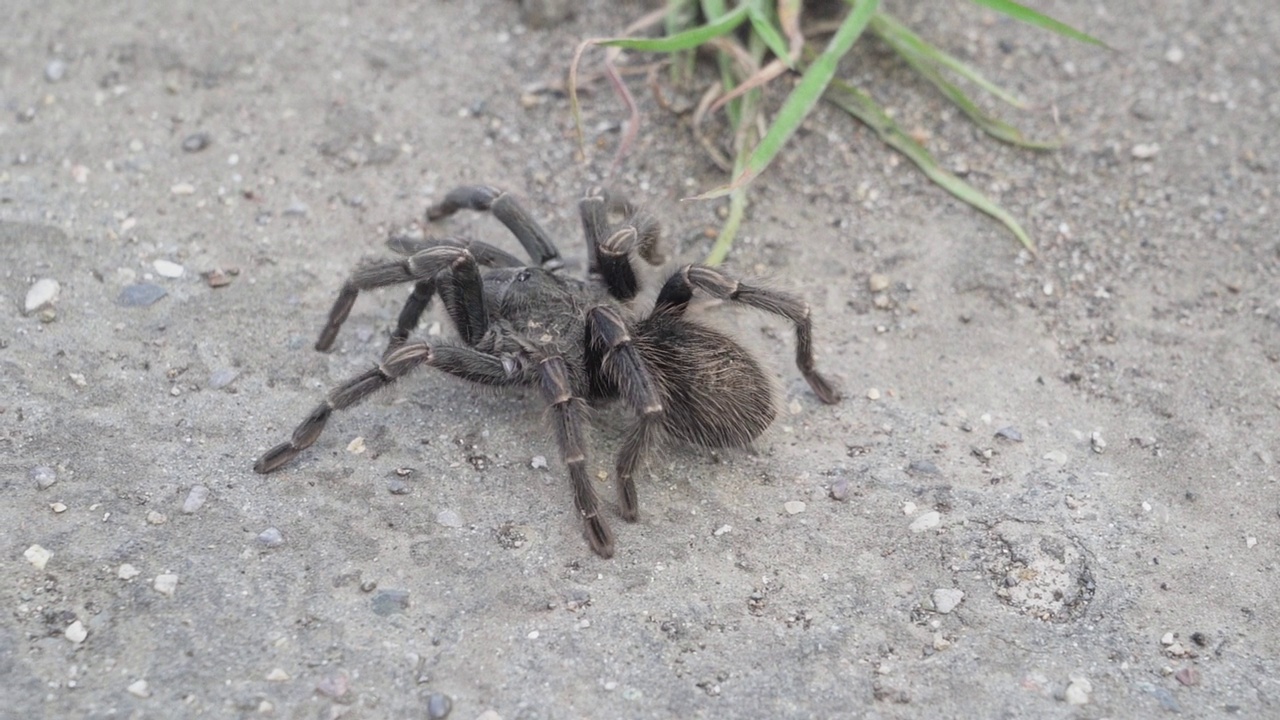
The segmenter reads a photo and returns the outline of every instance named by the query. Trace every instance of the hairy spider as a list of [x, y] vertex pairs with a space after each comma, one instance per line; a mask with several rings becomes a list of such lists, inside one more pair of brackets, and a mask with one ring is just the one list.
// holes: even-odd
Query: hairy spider
[[[445, 217], [462, 208], [492, 212], [518, 239], [532, 259], [532, 266], [487, 243], [457, 238], [415, 240], [393, 237], [388, 246], [405, 257], [364, 263], [346, 280], [317, 342], [316, 350], [328, 351], [360, 291], [405, 282], [415, 283], [379, 364], [335, 388], [297, 427], [289, 440], [263, 453], [253, 468], [260, 473], [274, 472], [316, 441], [332, 412], [353, 406], [423, 364], [486, 386], [538, 386], [548, 406], [563, 463], [567, 466], [587, 539], [595, 553], [610, 558], [615, 544], [587, 471], [584, 435], [588, 406], [620, 398], [636, 412], [615, 463], [620, 515], [633, 522], [639, 514], [634, 475], [649, 449], [664, 436], [707, 447], [742, 446], [756, 438], [776, 417], [775, 396], [769, 378], [756, 359], [730, 337], [685, 317], [695, 293], [739, 303], [791, 319], [797, 338], [796, 365], [820, 401], [835, 404], [840, 395], [815, 368], [809, 307], [794, 296], [745, 284], [716, 269], [694, 264], [681, 266], [665, 281], [649, 314], [633, 319], [630, 305], [639, 288], [632, 255], [660, 264], [659, 226], [652, 216], [594, 189], [578, 203], [588, 251], [588, 277], [584, 281], [559, 275], [563, 262], [549, 237], [512, 196], [488, 186], [463, 186], [427, 211], [428, 221]], [[407, 341], [436, 293], [457, 330], [461, 342]]]

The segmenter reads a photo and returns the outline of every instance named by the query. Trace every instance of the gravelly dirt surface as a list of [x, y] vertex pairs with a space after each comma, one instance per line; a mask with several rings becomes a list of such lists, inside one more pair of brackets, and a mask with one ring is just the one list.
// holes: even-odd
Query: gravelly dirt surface
[[[450, 697], [453, 718], [602, 717], [1265, 717], [1280, 713], [1277, 591], [1280, 310], [1280, 224], [1277, 220], [1280, 18], [1265, 0], [1213, 5], [1185, 0], [1037, 5], [1124, 48], [1114, 53], [1076, 45], [951, 2], [899, 7], [912, 25], [1032, 101], [1020, 124], [1069, 141], [1059, 153], [1035, 155], [990, 143], [871, 42], [847, 66], [945, 161], [1026, 221], [1042, 250], [1033, 260], [993, 223], [949, 199], [848, 119], [823, 107], [759, 184], [730, 268], [799, 292], [813, 304], [820, 363], [847, 394], [838, 406], [821, 406], [794, 369], [789, 328], [756, 314], [709, 307], [711, 321], [741, 337], [778, 372], [783, 416], [750, 452], [666, 447], [641, 477], [642, 521], [613, 520], [619, 553], [606, 562], [587, 551], [536, 392], [486, 392], [424, 371], [334, 420], [316, 446], [277, 475], [254, 475], [253, 458], [285, 436], [327, 389], [375, 361], [405, 297], [400, 289], [363, 294], [331, 355], [310, 348], [346, 272], [455, 184], [489, 181], [517, 192], [580, 268], [583, 254], [575, 200], [606, 171], [624, 113], [601, 82], [585, 100], [590, 162], [576, 161], [566, 100], [554, 92], [578, 38], [611, 34], [647, 7], [594, 1], [550, 29], [526, 29], [513, 2], [57, 3], [13, 9], [0, 34], [0, 539], [0, 704], [11, 717], [426, 717], [432, 692]], [[687, 262], [705, 255], [720, 206], [679, 200], [722, 180], [678, 116], [663, 112], [634, 77], [646, 113], [637, 148], [610, 183], [662, 217], [674, 256]], [[612, 503], [611, 465], [629, 415], [616, 406], [597, 412], [589, 468]], [[444, 228], [516, 247], [491, 217], [452, 218]], [[60, 283], [51, 310], [23, 313], [28, 290], [42, 277]], [[166, 292], [150, 306], [128, 306], [140, 283]], [[209, 491], [194, 513], [182, 510], [194, 485]], [[182, 277], [163, 277], [157, 259], [182, 265]], [[230, 282], [214, 288], [202, 275], [218, 268]]]

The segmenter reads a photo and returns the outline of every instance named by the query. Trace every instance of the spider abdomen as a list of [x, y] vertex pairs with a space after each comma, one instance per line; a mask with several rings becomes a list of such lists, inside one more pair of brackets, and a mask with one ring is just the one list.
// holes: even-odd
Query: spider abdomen
[[682, 440], [707, 447], [743, 446], [758, 437], [772, 422], [776, 415], [775, 392], [771, 381], [759, 363], [746, 349], [724, 334], [687, 320], [659, 314], [637, 324], [637, 348], [658, 377], [665, 408], [663, 426], [670, 434]]

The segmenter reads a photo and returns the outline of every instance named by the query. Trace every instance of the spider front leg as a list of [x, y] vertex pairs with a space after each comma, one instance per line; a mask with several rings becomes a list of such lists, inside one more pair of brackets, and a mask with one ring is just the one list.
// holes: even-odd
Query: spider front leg
[[586, 537], [593, 551], [604, 558], [612, 557], [614, 550], [613, 535], [604, 518], [600, 516], [598, 497], [586, 472], [586, 455], [583, 429], [587, 422], [587, 405], [585, 400], [572, 394], [569, 376], [563, 358], [554, 356], [542, 360], [538, 369], [542, 392], [552, 412], [557, 440], [563, 461], [568, 468], [574, 492], [575, 505], [582, 518]]
[[683, 314], [696, 288], [715, 298], [737, 302], [789, 319], [794, 323], [797, 341], [796, 362], [798, 368], [821, 402], [832, 405], [840, 400], [840, 393], [817, 371], [812, 345], [812, 326], [808, 304], [787, 293], [760, 288], [741, 282], [722, 272], [702, 265], [685, 265], [670, 277], [660, 292], [655, 304], [654, 313], [667, 313]]
[[501, 190], [488, 186], [461, 186], [448, 193], [442, 202], [428, 209], [426, 215], [428, 221], [434, 221], [451, 215], [464, 208], [480, 211], [489, 211], [513, 233], [537, 265], [547, 269], [554, 269], [563, 266], [559, 252], [545, 231], [528, 213], [514, 197]]
[[635, 472], [655, 441], [661, 428], [665, 411], [657, 381], [632, 342], [628, 328], [619, 314], [611, 308], [601, 306], [592, 309], [587, 316], [588, 343], [601, 358], [601, 366], [624, 399], [638, 413], [638, 419], [627, 432], [616, 462], [618, 494], [621, 514], [626, 520], [634, 522], [639, 516], [637, 491], [634, 480]]
[[297, 427], [289, 440], [272, 448], [262, 455], [254, 465], [254, 470], [261, 474], [269, 473], [286, 464], [317, 440], [333, 412], [349, 408], [361, 402], [423, 364], [433, 366], [458, 377], [488, 385], [509, 385], [521, 382], [516, 367], [506, 363], [500, 358], [469, 348], [450, 345], [431, 346], [424, 342], [414, 342], [388, 353], [379, 365], [352, 378], [331, 391], [323, 402], [316, 406]]
[[[631, 300], [638, 293], [639, 285], [631, 258], [633, 251], [652, 264], [659, 264], [664, 261], [660, 248], [660, 227], [654, 217], [625, 203], [612, 203], [606, 192], [595, 187], [578, 203], [588, 252], [588, 273], [600, 276], [612, 296], [623, 302]], [[623, 223], [611, 230], [608, 218], [611, 209], [624, 214]]]
[[356, 270], [344, 284], [314, 347], [321, 352], [330, 350], [341, 326], [347, 318], [360, 291], [416, 280], [413, 292], [402, 310], [388, 350], [403, 342], [417, 322], [436, 289], [435, 277], [449, 269], [458, 302], [451, 305], [450, 314], [469, 345], [483, 334], [487, 324], [481, 282], [475, 256], [462, 244], [442, 243], [429, 246], [405, 258], [365, 263]]

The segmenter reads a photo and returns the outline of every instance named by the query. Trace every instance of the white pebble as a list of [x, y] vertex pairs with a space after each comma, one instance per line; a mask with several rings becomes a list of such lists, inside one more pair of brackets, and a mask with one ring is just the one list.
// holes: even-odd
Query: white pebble
[[33, 566], [40, 570], [43, 570], [53, 553], [37, 544], [32, 544], [24, 553], [24, 558], [28, 560]]
[[1061, 465], [1066, 464], [1068, 457], [1064, 451], [1058, 450], [1052, 450], [1044, 455], [1042, 459]]
[[941, 588], [935, 590], [932, 594], [932, 600], [936, 611], [942, 614], [948, 614], [958, 606], [964, 597], [965, 593], [960, 590], [952, 588]]
[[869, 388], [865, 396], [870, 400], [876, 400], [880, 399], [881, 395], [881, 391], [876, 388]]
[[1167, 646], [1171, 646], [1175, 642], [1175, 638], [1174, 633], [1170, 632], [1166, 632], [1162, 637], [1160, 641], [1162, 645]]
[[127, 691], [131, 694], [137, 697], [142, 698], [150, 697], [151, 693], [147, 681], [143, 680], [138, 680], [128, 686]]
[[917, 510], [917, 506], [914, 502], [910, 501], [903, 502], [902, 510], [905, 516], [910, 516], [915, 514]]
[[360, 454], [366, 451], [366, 446], [363, 436], [357, 436], [347, 445], [347, 451], [353, 454]]
[[1099, 431], [1093, 431], [1090, 435], [1090, 442], [1092, 450], [1096, 453], [1102, 454], [1107, 446], [1106, 442]]
[[539, 631], [535, 630], [528, 633], [527, 638], [532, 640], [536, 639], [540, 636]]
[[87, 387], [87, 380], [84, 374], [72, 372], [68, 376], [71, 381], [78, 387]]
[[194, 194], [195, 188], [192, 184], [183, 182], [172, 185], [170, 190], [173, 195], [189, 195]]
[[1077, 677], [1072, 679], [1064, 694], [1064, 698], [1068, 705], [1083, 705], [1088, 704], [1092, 686], [1088, 679], [1083, 677]]
[[117, 574], [117, 578], [128, 581], [141, 574], [140, 570], [128, 563], [124, 563], [119, 568]]
[[910, 531], [916, 533], [922, 532], [936, 527], [940, 525], [941, 517], [939, 511], [930, 511], [921, 515], [911, 522], [909, 526]]
[[789, 501], [784, 504], [784, 508], [787, 513], [793, 515], [804, 512], [806, 508], [806, 504], [802, 501]]
[[257, 536], [257, 540], [264, 545], [268, 547], [279, 547], [285, 542], [281, 531], [274, 527], [269, 527]]
[[157, 274], [163, 277], [176, 279], [182, 277], [185, 271], [182, 265], [163, 259], [155, 259], [152, 264]]
[[160, 574], [155, 579], [153, 585], [153, 589], [162, 594], [171, 597], [174, 595], [179, 578], [177, 574]]
[[87, 637], [87, 630], [81, 621], [77, 620], [68, 626], [64, 632], [64, 636], [73, 643], [82, 643]]
[[1149, 512], [1152, 510], [1152, 506], [1149, 502], [1145, 501], [1140, 504], [1144, 512]]
[[1176, 65], [1181, 63], [1185, 57], [1184, 51], [1179, 46], [1172, 46], [1165, 52], [1165, 59], [1168, 63]]
[[1160, 146], [1156, 143], [1139, 143], [1132, 147], [1131, 154], [1133, 158], [1141, 160], [1146, 160], [1154, 158], [1160, 151]]
[[60, 290], [60, 284], [55, 280], [47, 278], [41, 278], [31, 285], [26, 295], [24, 305], [25, 313], [29, 314], [41, 309], [55, 300]]
[[732, 531], [732, 526], [728, 524], [725, 524], [713, 531], [713, 535], [718, 537], [723, 535]]
[[276, 667], [266, 675], [266, 680], [273, 682], [282, 682], [290, 679], [290, 675], [281, 668]]
[[535, 469], [544, 469], [548, 467], [547, 458], [542, 455], [538, 455], [531, 458], [531, 467]]
[[452, 510], [443, 510], [436, 514], [436, 522], [441, 525], [446, 527], [455, 528], [462, 527], [463, 522], [458, 513]]
[[201, 485], [193, 485], [190, 491], [182, 506], [182, 512], [186, 514], [191, 514], [196, 512], [205, 502], [209, 494], [208, 487]]
[[868, 279], [868, 288], [871, 292], [875, 293], [883, 291], [889, 288], [890, 284], [890, 280], [888, 276], [881, 274], [871, 274]]
[[64, 512], [68, 509], [66, 505], [60, 502], [55, 502], [49, 505], [54, 513], [60, 514]]
[[1246, 546], [1249, 548], [1253, 548], [1257, 543], [1257, 538], [1253, 536], [1247, 536], [1246, 539]]

